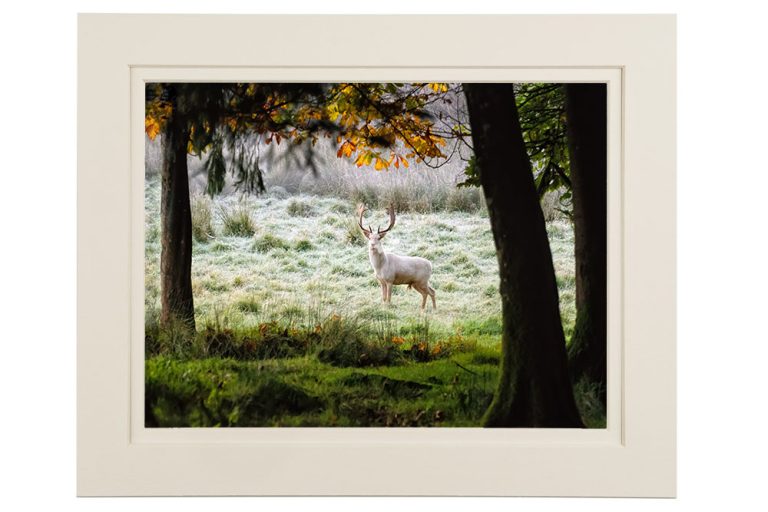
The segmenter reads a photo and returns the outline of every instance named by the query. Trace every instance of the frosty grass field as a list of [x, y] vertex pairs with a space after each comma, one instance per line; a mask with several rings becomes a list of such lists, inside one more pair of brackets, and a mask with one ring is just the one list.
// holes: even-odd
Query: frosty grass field
[[[487, 215], [478, 190], [444, 188], [444, 204], [417, 203], [429, 190], [385, 198], [380, 193], [308, 194], [273, 185], [265, 196], [229, 194], [214, 199], [195, 193], [192, 200], [194, 235], [192, 277], [198, 333], [191, 336], [158, 328], [160, 247], [159, 178], [150, 175], [146, 181], [146, 363], [147, 422], [148, 426], [477, 426], [493, 394], [498, 373], [501, 316], [496, 255]], [[431, 284], [436, 290], [437, 310], [420, 311], [421, 295], [400, 285], [394, 288], [391, 306], [382, 305], [380, 288], [371, 268], [364, 239], [357, 228], [354, 210], [358, 201], [367, 200], [366, 224], [386, 226], [385, 202], [399, 203], [396, 226], [383, 241], [386, 250], [430, 259], [433, 265]], [[568, 340], [575, 321], [573, 235], [570, 220], [555, 215], [547, 224], [559, 289], [563, 326]], [[589, 426], [603, 426], [594, 390], [576, 386], [577, 400]]]

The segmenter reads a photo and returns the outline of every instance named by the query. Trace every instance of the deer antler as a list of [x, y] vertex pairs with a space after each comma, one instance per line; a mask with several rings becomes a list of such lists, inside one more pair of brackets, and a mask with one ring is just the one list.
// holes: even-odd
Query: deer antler
[[386, 229], [382, 230], [378, 227], [377, 230], [378, 234], [382, 235], [388, 232], [394, 227], [396, 218], [394, 206], [390, 204], [386, 209], [387, 213], [389, 214], [390, 220], [390, 224]]
[[363, 204], [359, 204], [357, 210], [358, 215], [359, 217], [358, 224], [360, 228], [366, 237], [367, 239], [371, 233], [370, 225], [368, 229], [363, 227], [362, 223], [363, 215], [367, 209]]

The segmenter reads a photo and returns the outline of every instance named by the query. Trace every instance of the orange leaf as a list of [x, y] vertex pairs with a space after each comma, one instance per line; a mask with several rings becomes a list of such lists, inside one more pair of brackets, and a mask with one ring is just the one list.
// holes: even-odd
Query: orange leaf
[[154, 118], [150, 117], [145, 117], [145, 131], [148, 136], [150, 140], [154, 140], [160, 130], [159, 124]]

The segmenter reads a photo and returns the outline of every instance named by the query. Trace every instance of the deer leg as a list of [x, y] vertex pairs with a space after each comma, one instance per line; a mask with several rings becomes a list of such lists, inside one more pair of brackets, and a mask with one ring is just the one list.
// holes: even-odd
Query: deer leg
[[393, 283], [386, 283], [387, 289], [386, 294], [387, 298], [387, 302], [391, 304], [391, 299]]
[[418, 292], [422, 295], [421, 311], [424, 312], [425, 308], [427, 297], [429, 294], [427, 290], [424, 286], [420, 285], [415, 285], [415, 284], [411, 286]]
[[436, 309], [435, 291], [431, 286], [427, 285], [428, 291], [430, 296], [432, 300], [433, 306], [433, 310]]
[[385, 304], [387, 300], [387, 287], [385, 281], [381, 280], [380, 281], [381, 288], [382, 294], [382, 300]]

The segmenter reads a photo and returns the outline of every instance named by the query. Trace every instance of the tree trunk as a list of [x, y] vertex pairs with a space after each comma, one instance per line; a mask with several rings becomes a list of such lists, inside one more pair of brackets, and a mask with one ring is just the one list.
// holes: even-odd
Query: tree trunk
[[187, 160], [187, 148], [190, 134], [184, 112], [183, 99], [177, 95], [174, 86], [169, 86], [169, 99], [172, 104], [172, 113], [163, 135], [163, 153], [161, 199], [161, 322], [165, 327], [179, 323], [194, 329], [195, 325], [191, 277], [192, 245], [192, 228]]
[[499, 266], [503, 321], [501, 375], [496, 393], [483, 421], [486, 427], [583, 427], [575, 402], [568, 372], [566, 350], [559, 309], [555, 274], [544, 221], [522, 135], [512, 84], [465, 84], [475, 157], [493, 231]]
[[601, 396], [604, 404], [606, 389], [607, 294], [607, 99], [605, 84], [569, 84], [565, 86], [568, 143], [570, 159], [570, 173], [572, 186], [576, 273], [576, 299], [577, 317], [574, 331], [568, 350], [573, 381], [584, 378], [601, 385]]

